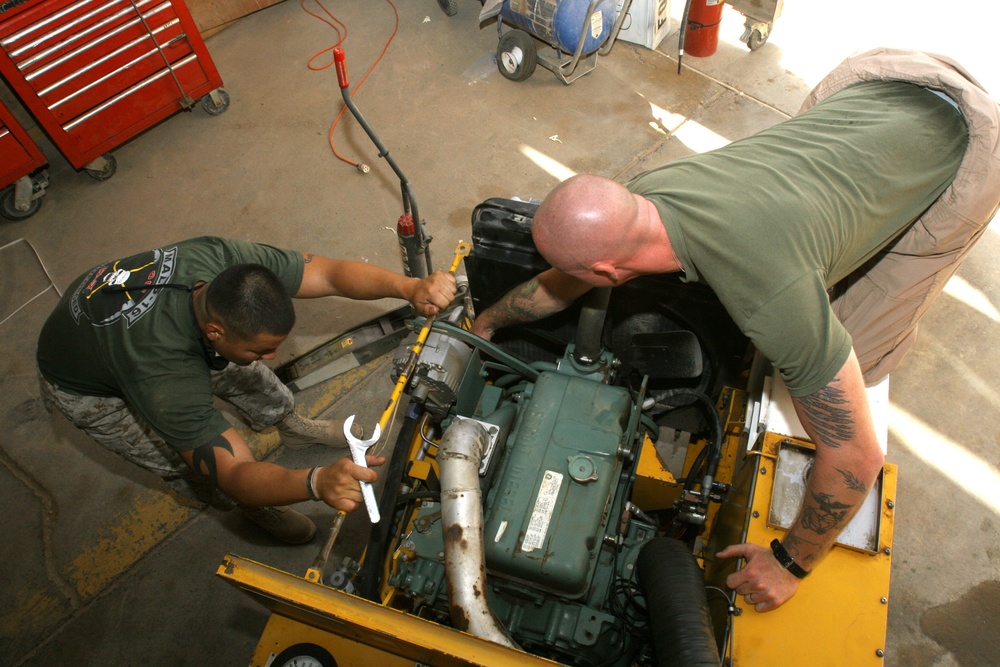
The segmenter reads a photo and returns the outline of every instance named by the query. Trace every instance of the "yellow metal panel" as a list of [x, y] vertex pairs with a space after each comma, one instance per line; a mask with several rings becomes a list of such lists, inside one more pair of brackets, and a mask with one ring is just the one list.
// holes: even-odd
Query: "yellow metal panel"
[[[217, 570], [218, 575], [246, 593], [272, 611], [273, 631], [267, 631], [255, 653], [253, 665], [265, 665], [267, 657], [297, 643], [299, 637], [309, 636], [309, 641], [327, 649], [334, 655], [340, 667], [354, 667], [421, 663], [438, 667], [554, 667], [557, 663], [487, 641], [466, 633], [320, 585], [267, 566], [229, 554]], [[373, 655], [393, 656], [392, 660], [372, 659]], [[291, 622], [274, 620], [274, 616], [279, 616]], [[395, 658], [402, 658], [409, 662], [399, 663]], [[313, 631], [298, 626], [312, 627]]]
[[431, 466], [429, 462], [425, 460], [414, 460], [411, 464], [408, 474], [411, 478], [427, 481], [430, 476]]
[[636, 475], [631, 500], [644, 511], [652, 511], [669, 508], [680, 496], [680, 488], [673, 475], [665, 466], [656, 451], [655, 445], [647, 436], [641, 448], [636, 470]]
[[[732, 619], [732, 643], [730, 652], [733, 667], [769, 667], [777, 665], [876, 667], [882, 664], [887, 620], [896, 484], [896, 465], [884, 464], [883, 475], [879, 551], [875, 555], [843, 546], [835, 546], [810, 576], [803, 581], [794, 597], [777, 610], [759, 614], [740, 597], [736, 598], [737, 615]], [[782, 539], [785, 531], [768, 525], [776, 451], [787, 438], [768, 433], [762, 449], [764, 455], [758, 458], [746, 542], [767, 547], [774, 538]], [[800, 440], [794, 443], [809, 446]]]
[[731, 483], [737, 466], [736, 461], [745, 447], [742, 436], [745, 424], [746, 400], [745, 392], [730, 388], [724, 388], [722, 392], [717, 406], [723, 425], [724, 434], [722, 446], [722, 452], [716, 472], [716, 480], [727, 484]]

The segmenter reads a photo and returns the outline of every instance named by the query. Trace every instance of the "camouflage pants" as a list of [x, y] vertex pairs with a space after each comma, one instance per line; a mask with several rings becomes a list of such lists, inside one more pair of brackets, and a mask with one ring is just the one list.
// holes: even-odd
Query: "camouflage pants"
[[[185, 497], [209, 504], [220, 509], [232, 509], [237, 503], [194, 473], [173, 448], [157, 435], [125, 401], [116, 397], [82, 396], [62, 391], [39, 374], [41, 395], [47, 408], [61, 413], [72, 423], [103, 447], [132, 463], [159, 476], [174, 490]], [[211, 379], [214, 394], [232, 405], [254, 430], [261, 430], [278, 423], [294, 409], [294, 400], [291, 392], [264, 363], [257, 361], [245, 367], [231, 364], [221, 371], [213, 371]]]

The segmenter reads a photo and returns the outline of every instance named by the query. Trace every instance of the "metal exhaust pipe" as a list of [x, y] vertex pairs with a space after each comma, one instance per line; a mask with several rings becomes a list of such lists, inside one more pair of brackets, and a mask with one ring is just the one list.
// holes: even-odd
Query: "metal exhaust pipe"
[[441, 440], [437, 457], [440, 468], [442, 519], [448, 599], [453, 625], [458, 629], [512, 648], [519, 648], [493, 613], [488, 603], [483, 532], [482, 495], [479, 479], [479, 467], [490, 438], [484, 428], [476, 421], [458, 418], [449, 426]]

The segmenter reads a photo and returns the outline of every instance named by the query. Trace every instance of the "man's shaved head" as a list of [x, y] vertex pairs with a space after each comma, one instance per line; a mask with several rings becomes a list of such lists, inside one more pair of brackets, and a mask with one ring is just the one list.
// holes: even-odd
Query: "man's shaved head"
[[540, 205], [534, 217], [532, 235], [536, 246], [549, 263], [560, 270], [571, 272], [590, 269], [596, 262], [603, 260], [615, 261], [632, 252], [627, 240], [632, 238], [630, 229], [637, 217], [638, 205], [633, 195], [622, 185], [610, 179], [595, 175], [581, 174], [570, 178], [555, 187]]

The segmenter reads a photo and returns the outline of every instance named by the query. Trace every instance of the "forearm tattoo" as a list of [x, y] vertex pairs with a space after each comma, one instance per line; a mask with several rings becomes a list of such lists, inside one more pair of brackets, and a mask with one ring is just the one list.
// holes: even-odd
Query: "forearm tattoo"
[[303, 253], [304, 263], [308, 264], [309, 263], [313, 260], [314, 256], [312, 253]]
[[852, 490], [861, 493], [867, 493], [868, 489], [867, 485], [863, 482], [852, 472], [848, 470], [844, 470], [837, 468], [837, 472], [841, 474], [847, 487]]
[[533, 321], [539, 317], [540, 313], [536, 312], [536, 304], [534, 298], [540, 287], [540, 282], [536, 279], [532, 279], [512, 290], [508, 294], [495, 304], [494, 308], [497, 321], [507, 324], [513, 324]]
[[811, 494], [812, 502], [807, 502], [802, 511], [802, 523], [803, 527], [816, 533], [822, 535], [832, 530], [839, 532], [840, 527], [852, 505], [836, 502], [830, 494], [813, 491]]
[[213, 487], [218, 487], [218, 470], [216, 458], [216, 450], [226, 450], [230, 456], [234, 455], [232, 447], [228, 440], [221, 434], [212, 440], [192, 451], [192, 467], [196, 473], [211, 483]]
[[[804, 563], [807, 563], [815, 560], [816, 556], [814, 549], [821, 547], [819, 543], [807, 540], [801, 537], [788, 533], [783, 540], [783, 543], [790, 555]], [[802, 557], [803, 545], [806, 552], [813, 552], [808, 555]]]
[[799, 400], [807, 419], [816, 431], [822, 444], [833, 448], [837, 448], [855, 438], [855, 424], [850, 407], [851, 402], [846, 398], [843, 391], [831, 384]]

